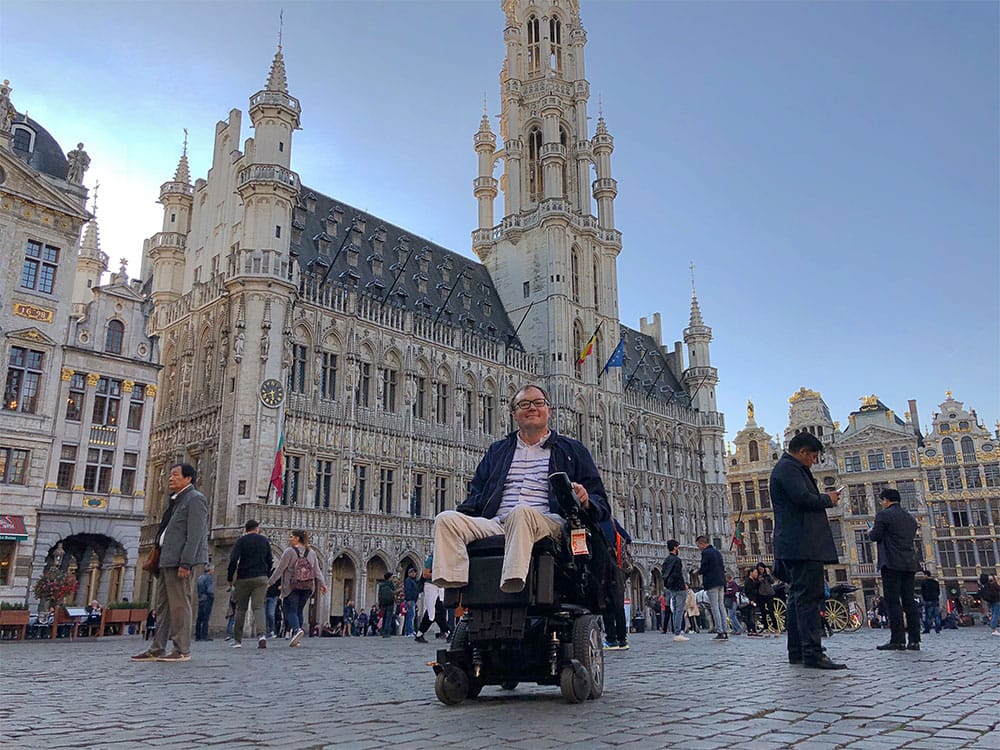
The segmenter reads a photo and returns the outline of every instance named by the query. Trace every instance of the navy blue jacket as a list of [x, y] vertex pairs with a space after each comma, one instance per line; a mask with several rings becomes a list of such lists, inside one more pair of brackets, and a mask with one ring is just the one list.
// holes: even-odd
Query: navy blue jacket
[[885, 569], [901, 572], [915, 572], [922, 569], [917, 560], [914, 541], [918, 525], [914, 518], [897, 503], [893, 503], [876, 514], [873, 527], [869, 533], [869, 538], [877, 543], [879, 569]]
[[772, 471], [770, 479], [770, 494], [774, 517], [774, 552], [776, 560], [800, 560], [837, 563], [838, 557], [825, 509], [834, 506], [829, 496], [820, 493], [809, 468], [786, 452], [782, 456]]
[[[468, 498], [455, 509], [467, 515], [488, 518], [495, 517], [501, 504], [505, 481], [511, 465], [517, 443], [517, 431], [490, 446], [477, 468], [470, 485]], [[549, 473], [565, 472], [573, 482], [581, 484], [588, 492], [591, 517], [598, 522], [610, 519], [610, 512], [605, 487], [589, 451], [578, 441], [552, 431], [542, 447], [550, 449]], [[549, 509], [551, 513], [562, 515], [560, 506], [550, 488], [549, 499]]]
[[679, 591], [683, 590], [685, 585], [682, 560], [679, 555], [668, 554], [663, 562], [662, 569], [663, 582], [665, 590], [674, 591]]
[[713, 588], [725, 586], [725, 571], [723, 558], [720, 552], [709, 544], [701, 553], [701, 561], [699, 571], [701, 575], [703, 588], [707, 590]]

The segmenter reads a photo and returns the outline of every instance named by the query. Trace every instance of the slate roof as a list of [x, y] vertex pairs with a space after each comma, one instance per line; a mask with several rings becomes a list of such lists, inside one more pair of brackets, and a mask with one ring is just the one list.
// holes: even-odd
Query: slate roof
[[639, 391], [668, 403], [673, 402], [683, 406], [690, 406], [691, 400], [684, 387], [675, 377], [668, 361], [672, 356], [664, 353], [653, 338], [623, 325], [620, 328], [625, 341], [622, 373], [623, 385], [626, 390]]
[[68, 172], [68, 162], [64, 153], [59, 144], [48, 131], [34, 120], [21, 114], [17, 114], [14, 119], [14, 124], [22, 124], [34, 131], [35, 135], [33, 151], [29, 152], [14, 150], [15, 154], [25, 159], [28, 164], [36, 170], [61, 180], [65, 180]]
[[[304, 274], [312, 274], [333, 284], [352, 286], [361, 293], [445, 324], [464, 327], [482, 336], [523, 350], [523, 345], [515, 334], [516, 323], [510, 320], [485, 266], [382, 219], [302, 185], [293, 218], [290, 252]], [[691, 399], [668, 365], [668, 354], [663, 353], [652, 338], [626, 326], [619, 326], [625, 339], [623, 377], [630, 390], [640, 391], [665, 402], [689, 406]], [[613, 347], [601, 356], [609, 357]], [[352, 222], [359, 228], [352, 232]]]
[[503, 306], [486, 268], [481, 264], [371, 214], [302, 186], [292, 225], [291, 252], [304, 274], [314, 274], [330, 283], [352, 286], [362, 293], [445, 324], [462, 327], [484, 337], [523, 350], [523, 346], [515, 334], [515, 327]]

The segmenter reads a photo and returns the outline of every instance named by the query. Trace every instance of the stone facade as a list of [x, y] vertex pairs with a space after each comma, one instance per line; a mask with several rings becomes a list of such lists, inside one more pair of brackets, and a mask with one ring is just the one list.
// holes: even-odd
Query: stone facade
[[997, 574], [1000, 557], [1000, 456], [997, 451], [1000, 440], [1000, 424], [993, 435], [981, 424], [974, 409], [967, 409], [947, 391], [945, 401], [940, 404], [919, 452], [933, 532], [933, 555], [937, 563], [937, 572], [950, 598], [978, 590], [978, 577], [982, 572]]
[[845, 485], [838, 507], [828, 511], [835, 540], [840, 549], [840, 564], [827, 566], [829, 582], [854, 584], [859, 590], [859, 601], [870, 601], [880, 590], [875, 546], [866, 535], [881, 504], [877, 497], [883, 488], [892, 487], [901, 492], [902, 504], [920, 524], [916, 544], [919, 559], [945, 584], [971, 589], [980, 572], [996, 570], [1000, 499], [996, 438], [978, 423], [974, 413], [967, 412], [949, 395], [927, 436], [920, 432], [916, 401], [909, 401], [903, 420], [874, 395], [863, 397], [860, 409], [849, 414], [849, 426], [843, 430], [833, 420], [819, 393], [802, 388], [791, 397], [789, 423], [782, 439], [771, 437], [754, 422], [752, 403], [748, 407], [748, 422], [726, 454], [733, 526], [741, 528], [744, 545], [735, 547], [741, 571], [761, 560], [773, 562], [773, 521], [768, 492], [769, 474], [790, 437], [804, 429], [820, 438], [827, 448], [812, 471], [822, 491]]
[[0, 297], [4, 389], [0, 452], [0, 600], [35, 603], [30, 586], [51, 563], [76, 572], [80, 585], [74, 600], [80, 604], [96, 597], [104, 602], [132, 593], [144, 506], [145, 471], [157, 376], [155, 346], [145, 333], [145, 297], [137, 282], [129, 282], [124, 267], [102, 286], [109, 257], [100, 249], [96, 219], [85, 209], [87, 193], [80, 180], [90, 160], [81, 144], [67, 157], [41, 125], [14, 112], [7, 82], [0, 90], [0, 244], [5, 262]]
[[[320, 622], [352, 596], [359, 606], [370, 605], [382, 572], [420, 565], [429, 550], [433, 515], [463, 500], [467, 483], [487, 446], [512, 428], [507, 405], [522, 383], [537, 382], [547, 387], [554, 405], [553, 427], [588, 443], [603, 473], [616, 514], [637, 538], [633, 599], [659, 589], [659, 565], [671, 535], [683, 541], [693, 562], [693, 536], [704, 531], [727, 539], [723, 420], [715, 405], [716, 372], [710, 360], [711, 329], [703, 323], [695, 294], [684, 345], [663, 346], [658, 314], [636, 331], [619, 323], [616, 265], [623, 241], [613, 222], [612, 138], [602, 117], [593, 136], [587, 126], [588, 83], [583, 77], [584, 33], [576, 2], [507, 2], [499, 148], [485, 116], [472, 142], [480, 164], [472, 188], [479, 208], [471, 245], [481, 264], [300, 183], [290, 155], [302, 108], [287, 86], [283, 50], [275, 55], [265, 88], [250, 98], [249, 116], [255, 133], [240, 147], [242, 115], [237, 109], [216, 126], [214, 160], [207, 178], [191, 183], [185, 158], [160, 193], [165, 215], [161, 230], [146, 243], [143, 269], [155, 303], [149, 329], [163, 344], [163, 367], [152, 442], [145, 544], [149, 544], [164, 506], [163, 481], [169, 463], [183, 458], [196, 464], [211, 505], [212, 557], [221, 569], [247, 517], [259, 518], [278, 551], [291, 528], [309, 531], [331, 583], [329, 595], [315, 602], [311, 617]], [[270, 484], [276, 448], [284, 436], [283, 489], [279, 496]], [[625, 367], [600, 371], [621, 340]], [[504, 217], [494, 226], [494, 203], [502, 191]], [[496, 163], [503, 162], [503, 179], [491, 176]], [[590, 357], [577, 356], [592, 341]]]

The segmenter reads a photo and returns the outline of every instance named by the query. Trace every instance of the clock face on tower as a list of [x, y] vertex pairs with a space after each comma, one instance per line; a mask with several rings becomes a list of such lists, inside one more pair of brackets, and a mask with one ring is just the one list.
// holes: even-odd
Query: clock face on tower
[[266, 406], [275, 408], [281, 405], [285, 397], [285, 389], [277, 379], [270, 378], [263, 381], [260, 387], [260, 398], [262, 403]]

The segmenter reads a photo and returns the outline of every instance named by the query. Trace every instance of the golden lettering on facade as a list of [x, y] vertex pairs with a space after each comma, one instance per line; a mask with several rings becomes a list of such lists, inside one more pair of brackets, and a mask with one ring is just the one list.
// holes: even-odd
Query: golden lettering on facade
[[13, 308], [14, 314], [36, 322], [49, 323], [53, 322], [55, 314], [54, 310], [48, 309], [25, 303], [19, 302], [15, 302]]

